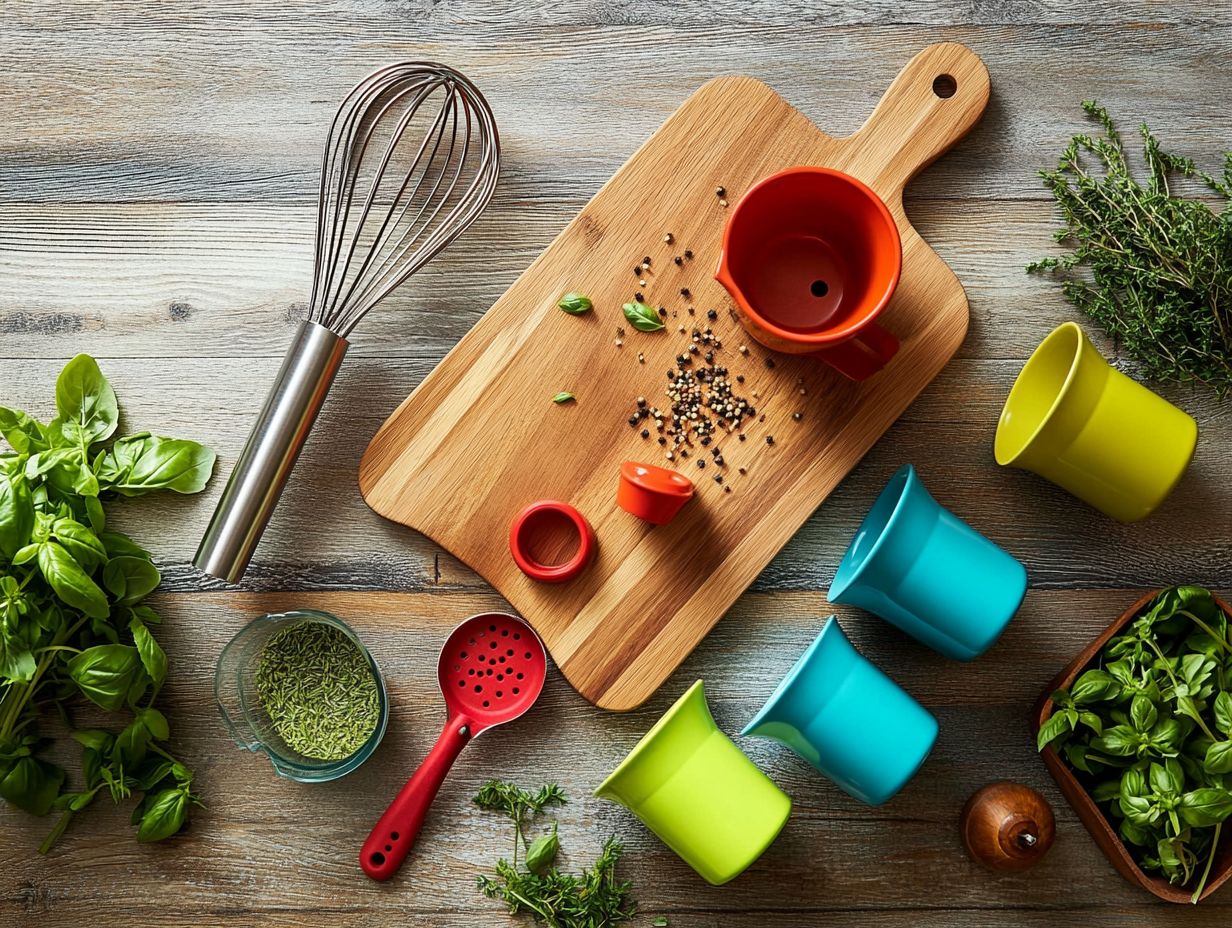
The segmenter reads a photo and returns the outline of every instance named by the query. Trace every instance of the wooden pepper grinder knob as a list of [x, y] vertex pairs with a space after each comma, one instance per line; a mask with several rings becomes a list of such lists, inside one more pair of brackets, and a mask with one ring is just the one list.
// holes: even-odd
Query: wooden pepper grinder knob
[[1022, 784], [1011, 782], [994, 782], [983, 787], [970, 797], [963, 810], [960, 826], [964, 843], [972, 858], [990, 869], [1000, 871], [1026, 870], [1040, 860], [1052, 845], [1055, 835], [1055, 818], [1049, 803], [1039, 792]]

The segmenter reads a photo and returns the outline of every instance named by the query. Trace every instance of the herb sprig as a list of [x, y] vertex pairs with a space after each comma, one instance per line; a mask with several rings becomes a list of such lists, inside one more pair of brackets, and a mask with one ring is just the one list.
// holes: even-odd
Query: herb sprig
[[[617, 879], [616, 868], [623, 848], [615, 837], [608, 838], [594, 864], [577, 875], [562, 872], [552, 864], [559, 850], [556, 822], [551, 830], [530, 842], [524, 833], [534, 817], [550, 805], [564, 804], [567, 800], [563, 791], [557, 784], [548, 784], [533, 793], [508, 782], [494, 780], [484, 784], [475, 798], [476, 804], [485, 809], [504, 813], [514, 824], [514, 851], [511, 862], [503, 858], [497, 861], [494, 875], [480, 875], [477, 886], [486, 897], [505, 901], [511, 915], [527, 914], [551, 928], [607, 928], [630, 919], [636, 914], [636, 903], [630, 898], [631, 882]], [[526, 867], [519, 868], [518, 859], [521, 852], [525, 853]]]
[[[212, 471], [215, 455], [196, 442], [158, 437], [145, 432], [112, 440], [120, 416], [115, 393], [92, 357], [80, 354], [66, 365], [55, 384], [56, 418], [45, 424], [21, 411], [0, 407], [0, 431], [12, 451], [0, 452], [0, 798], [36, 816], [60, 809], [61, 815], [39, 850], [46, 854], [77, 814], [104, 792], [117, 802], [143, 791], [132, 817], [139, 842], [158, 841], [180, 831], [198, 797], [191, 789], [194, 774], [163, 747], [170, 734], [168, 720], [154, 705], [168, 672], [168, 659], [150, 630], [160, 617], [142, 601], [162, 579], [148, 552], [121, 532], [107, 529], [102, 500], [138, 496], [161, 488], [189, 494], [202, 490]], [[107, 712], [127, 714], [121, 730], [83, 729], [70, 733], [81, 746], [81, 781], [77, 789], [66, 789], [66, 771], [38, 756], [45, 743], [37, 729], [44, 714], [65, 718], [75, 697], [83, 697]]]
[[[1105, 108], [1086, 100], [1082, 108], [1103, 127], [1103, 137], [1076, 134], [1063, 152], [1056, 170], [1039, 172], [1054, 197], [1065, 225], [1054, 237], [1074, 249], [1064, 257], [1043, 259], [1028, 266], [1028, 271], [1059, 272], [1066, 298], [1118, 340], [1140, 362], [1145, 376], [1162, 382], [1205, 382], [1221, 396], [1232, 390], [1232, 212], [1225, 207], [1232, 194], [1232, 152], [1225, 153], [1223, 175], [1218, 179], [1197, 169], [1192, 160], [1164, 152], [1145, 123], [1140, 128], [1148, 177], [1145, 186], [1134, 178], [1120, 137]], [[1200, 200], [1178, 196], [1169, 184], [1177, 176], [1196, 179], [1226, 203], [1218, 214]], [[1102, 169], [1097, 174], [1087, 162], [1092, 156]]]
[[1052, 694], [1054, 709], [1037, 736], [1040, 751], [1051, 745], [1077, 771], [1080, 780], [1111, 821], [1134, 858], [1145, 871], [1161, 873], [1173, 885], [1194, 887], [1192, 901], [1197, 903], [1206, 885], [1225, 821], [1232, 815], [1232, 641], [1229, 637], [1229, 619], [1208, 590], [1193, 585], [1164, 590], [1124, 632], [1110, 640], [1099, 653], [1097, 666], [1082, 673], [1070, 688]]

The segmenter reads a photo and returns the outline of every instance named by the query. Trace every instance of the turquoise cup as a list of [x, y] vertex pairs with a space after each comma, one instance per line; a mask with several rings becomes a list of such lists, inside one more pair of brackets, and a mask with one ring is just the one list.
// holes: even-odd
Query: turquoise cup
[[934, 717], [853, 647], [832, 615], [742, 734], [771, 738], [785, 744], [851, 796], [873, 806], [889, 800], [914, 776], [929, 754], [939, 731]]
[[1027, 572], [1020, 562], [938, 504], [924, 487], [912, 465], [905, 465], [895, 474], [874, 503], [842, 559], [827, 597], [830, 602], [859, 606], [875, 614], [949, 658], [970, 661], [984, 652], [996, 641], [1021, 604], [1027, 588]]

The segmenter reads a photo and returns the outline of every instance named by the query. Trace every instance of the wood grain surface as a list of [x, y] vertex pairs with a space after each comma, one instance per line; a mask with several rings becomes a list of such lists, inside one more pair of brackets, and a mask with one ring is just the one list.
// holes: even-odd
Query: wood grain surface
[[[1026, 716], [1041, 687], [1143, 590], [1184, 581], [1232, 591], [1232, 417], [1227, 404], [1196, 388], [1161, 390], [1200, 422], [1198, 456], [1175, 495], [1144, 524], [1119, 526], [1030, 475], [994, 467], [991, 444], [998, 410], [1021, 363], [1050, 327], [1075, 315], [1052, 282], [1022, 274], [1025, 262], [1051, 251], [1056, 218], [1035, 175], [1084, 124], [1078, 102], [1099, 98], [1127, 129], [1146, 118], [1165, 142], [1213, 170], [1232, 143], [1226, 101], [1232, 98], [1232, 10], [1227, 3], [1088, 2], [719, 0], [713, 3], [293, 0], [276, 4], [9, 0], [0, 34], [0, 402], [50, 416], [54, 375], [79, 350], [98, 356], [132, 425], [204, 440], [233, 463], [307, 301], [319, 148], [338, 95], [372, 67], [396, 57], [440, 57], [473, 75], [494, 103], [505, 147], [505, 175], [490, 212], [465, 237], [364, 322], [242, 593], [225, 593], [187, 567], [222, 483], [195, 499], [154, 498], [113, 506], [114, 520], [158, 553], [165, 575], [163, 635], [173, 666], [166, 700], [178, 750], [198, 769], [207, 805], [186, 834], [161, 846], [137, 846], [123, 810], [93, 807], [46, 860], [32, 851], [51, 823], [0, 809], [0, 924], [19, 926], [380, 926], [500, 928], [511, 920], [474, 890], [474, 877], [508, 849], [504, 827], [468, 803], [485, 776], [560, 780], [574, 800], [560, 816], [568, 864], [585, 865], [610, 832], [623, 838], [647, 925], [663, 914], [674, 928], [1021, 928], [1227, 925], [1232, 901], [1227, 889], [1197, 909], [1165, 906], [1122, 880], [1100, 854], [1035, 757]], [[596, 711], [554, 674], [539, 710], [475, 743], [451, 778], [401, 879], [379, 887], [359, 877], [354, 855], [369, 826], [435, 737], [442, 717], [432, 666], [444, 630], [470, 613], [504, 605], [480, 578], [424, 538], [369, 512], [354, 485], [361, 452], [381, 423], [679, 102], [716, 74], [753, 74], [838, 135], [857, 129], [901, 62], [932, 41], [962, 41], [987, 61], [995, 90], [985, 118], [965, 140], [912, 184], [904, 208], [921, 235], [955, 271], [971, 299], [971, 329], [959, 352], [645, 707], [622, 716]], [[788, 753], [753, 739], [739, 742], [793, 798], [795, 813], [781, 838], [749, 873], [725, 887], [708, 888], [622, 809], [587, 796], [685, 686], [705, 676], [719, 724], [735, 732], [757, 708], [828, 613], [823, 594], [856, 523], [890, 473], [911, 460], [937, 498], [1027, 563], [1033, 589], [1002, 642], [973, 665], [949, 663], [862, 612], [839, 610], [853, 641], [940, 718], [938, 751], [903, 794], [880, 810], [859, 806]], [[211, 667], [222, 645], [251, 615], [296, 604], [331, 609], [353, 622], [387, 672], [395, 707], [388, 737], [368, 766], [335, 785], [302, 786], [275, 779], [267, 762], [232, 747], [212, 706]], [[985, 781], [1017, 778], [1043, 791], [1057, 809], [1058, 841], [1039, 869], [993, 877], [965, 859], [956, 825], [965, 798]], [[1114, 343], [1096, 342], [1132, 374]]]
[[[423, 532], [487, 579], [538, 631], [561, 672], [588, 700], [604, 708], [628, 711], [647, 700], [863, 455], [952, 357], [967, 332], [968, 306], [961, 284], [905, 218], [902, 205], [903, 185], [975, 126], [988, 101], [988, 74], [979, 58], [959, 43], [939, 43], [912, 56], [861, 129], [844, 140], [827, 136], [764, 84], [747, 78], [716, 78], [691, 96], [597, 194], [377, 432], [360, 464], [359, 485], [366, 502], [383, 516]], [[899, 349], [881, 373], [857, 384], [811, 357], [772, 354], [743, 331], [715, 274], [728, 203], [763, 178], [799, 164], [837, 168], [867, 183], [889, 207], [902, 239], [902, 279], [878, 323], [899, 339]], [[693, 349], [730, 368], [734, 389], [759, 411], [736, 429], [717, 429], [712, 450], [724, 450], [725, 467], [698, 442], [666, 452], [656, 444], [651, 420], [625, 424], [637, 399], [670, 412], [662, 371], [679, 369], [673, 358]], [[580, 577], [566, 584], [541, 584], [522, 574], [508, 551], [508, 527], [526, 506], [545, 497], [576, 505], [595, 530], [598, 552]], [[652, 528], [616, 506], [614, 481], [625, 459], [674, 468], [696, 484], [694, 499], [668, 526]], [[617, 310], [635, 288], [664, 318], [660, 333], [638, 333]], [[592, 296], [597, 308], [579, 319], [560, 312], [555, 304], [561, 293], [580, 289]], [[689, 330], [718, 335], [722, 348], [690, 347]], [[548, 400], [559, 388], [576, 392], [577, 400], [561, 407]], [[629, 274], [644, 252], [653, 257], [640, 282]], [[932, 87], [943, 76], [957, 86], [943, 99]]]

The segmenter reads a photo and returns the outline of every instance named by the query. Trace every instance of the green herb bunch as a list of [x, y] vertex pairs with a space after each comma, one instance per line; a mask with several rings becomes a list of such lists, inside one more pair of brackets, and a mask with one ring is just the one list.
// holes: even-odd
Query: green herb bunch
[[[553, 865], [560, 846], [555, 822], [547, 832], [528, 842], [525, 831], [532, 819], [550, 805], [565, 804], [566, 796], [557, 784], [547, 784], [534, 794], [511, 783], [492, 780], [482, 786], [474, 801], [483, 809], [504, 813], [514, 824], [514, 847], [511, 861], [502, 858], [497, 861], [495, 876], [481, 875], [478, 880], [479, 889], [488, 897], [503, 899], [512, 915], [528, 913], [551, 928], [605, 928], [631, 919], [636, 912], [636, 903], [630, 898], [631, 882], [617, 879], [615, 871], [623, 848], [613, 836], [607, 840], [594, 864], [579, 875], [563, 873]], [[524, 865], [519, 867], [519, 853], [524, 853]]]
[[[1195, 178], [1225, 202], [1232, 196], [1232, 152], [1226, 153], [1223, 174], [1219, 179], [1198, 170], [1191, 160], [1164, 152], [1145, 123], [1140, 128], [1148, 177], [1145, 187], [1132, 176], [1123, 144], [1107, 112], [1091, 100], [1083, 103], [1086, 113], [1101, 124], [1104, 136], [1076, 135], [1065, 149], [1056, 170], [1040, 172], [1045, 185], [1055, 198], [1065, 226], [1054, 235], [1057, 241], [1074, 247], [1068, 255], [1034, 262], [1027, 271], [1060, 271], [1066, 298], [1122, 343], [1141, 364], [1144, 375], [1163, 382], [1205, 382], [1221, 396], [1232, 390], [1232, 210], [1213, 211], [1205, 202], [1173, 194], [1169, 181], [1177, 177]], [[1086, 160], [1091, 155], [1103, 168], [1093, 172]], [[1070, 273], [1084, 267], [1090, 275]]]
[[[0, 453], [0, 798], [36, 816], [57, 808], [62, 814], [39, 851], [47, 852], [74, 818], [104, 790], [118, 803], [135, 792], [145, 793], [132, 814], [139, 841], [158, 841], [180, 830], [197, 795], [191, 792], [192, 773], [161, 746], [169, 737], [168, 721], [153, 705], [167, 676], [168, 659], [149, 629], [160, 617], [141, 601], [161, 580], [150, 554], [122, 533], [107, 529], [102, 500], [138, 496], [157, 489], [193, 494], [204, 487], [214, 465], [214, 454], [195, 442], [157, 437], [145, 432], [112, 440], [120, 416], [115, 393], [93, 359], [79, 354], [62, 371], [56, 383], [57, 416], [46, 425], [25, 413], [0, 406], [0, 432], [12, 450]], [[44, 743], [37, 730], [43, 717], [56, 714], [71, 729], [68, 708], [78, 696], [125, 719], [118, 732], [92, 728], [71, 731], [81, 748], [81, 784], [67, 790], [65, 770], [37, 756]]]
[[1081, 674], [1070, 688], [1052, 694], [1053, 711], [1037, 737], [1040, 751], [1051, 745], [1078, 773], [1079, 778], [1113, 823], [1134, 858], [1145, 871], [1162, 873], [1174, 886], [1194, 886], [1193, 901], [1198, 902], [1207, 880], [1224, 823], [1232, 813], [1232, 641], [1229, 637], [1229, 619], [1209, 591], [1192, 585], [1165, 590], [1118, 636], [1111, 639], [1098, 654], [1097, 666]]

